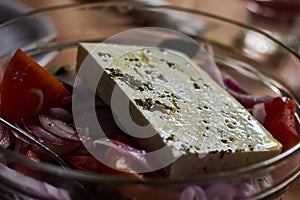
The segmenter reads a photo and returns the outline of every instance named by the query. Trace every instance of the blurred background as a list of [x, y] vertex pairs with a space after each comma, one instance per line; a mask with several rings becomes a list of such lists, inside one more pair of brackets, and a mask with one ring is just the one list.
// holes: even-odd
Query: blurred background
[[[178, 6], [186, 8], [199, 10], [222, 16], [235, 21], [249, 25], [264, 31], [273, 36], [283, 43], [291, 48], [296, 52], [300, 53], [300, 0], [259, 0], [255, 1], [243, 0], [228, 0], [224, 1], [216, 0], [158, 0], [136, 0], [142, 3], [157, 5], [165, 5], [165, 4]], [[54, 6], [60, 6], [72, 4], [80, 4], [88, 2], [96, 2], [97, 0], [26, 0], [0, 0], [0, 21], [3, 21], [13, 17], [37, 10], [44, 9]], [[258, 59], [263, 61], [265, 55], [271, 55], [276, 50], [276, 46], [266, 38], [258, 37], [249, 31], [249, 32], [244, 33], [243, 42], [246, 51]], [[299, 199], [300, 193], [300, 184], [291, 189], [284, 197], [285, 200], [292, 200]], [[292, 67], [290, 68], [287, 65], [282, 71], [283, 76], [288, 79], [289, 75], [295, 73]], [[226, 46], [226, 39], [233, 37], [237, 34], [235, 30], [227, 30], [223, 41]], [[298, 93], [297, 93], [300, 97], [300, 86], [298, 78], [297, 80], [290, 80]], [[65, 19], [61, 19], [61, 24], [72, 23], [72, 21], [66, 21]], [[182, 23], [190, 23], [187, 21], [177, 20]], [[275, 62], [279, 61], [273, 57], [274, 61]], [[77, 20], [76, 15], [73, 20]], [[288, 65], [288, 62], [284, 64]]]

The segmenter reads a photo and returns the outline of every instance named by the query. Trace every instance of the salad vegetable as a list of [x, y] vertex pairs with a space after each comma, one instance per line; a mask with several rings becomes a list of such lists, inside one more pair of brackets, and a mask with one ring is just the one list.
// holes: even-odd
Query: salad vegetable
[[70, 200], [71, 198], [68, 192], [63, 189], [58, 188], [52, 185], [42, 181], [40, 181], [25, 175], [17, 171], [11, 169], [1, 163], [0, 164], [0, 177], [4, 178], [11, 181], [13, 183], [19, 187], [19, 189], [25, 192], [29, 192], [33, 193], [39, 198], [45, 199], [66, 200]]
[[55, 77], [52, 76], [46, 69], [42, 67], [27, 55], [20, 50], [17, 50], [8, 65], [3, 77], [1, 88], [1, 103], [2, 115], [12, 123], [20, 124], [22, 120], [30, 120], [39, 113], [47, 111], [49, 108], [59, 104], [63, 98], [70, 95], [70, 94]]
[[270, 101], [265, 103], [266, 119], [265, 117], [264, 123], [263, 123], [267, 130], [271, 132], [275, 138], [283, 144], [283, 148], [282, 151], [285, 151], [289, 149], [295, 145], [298, 141], [299, 140], [299, 136], [296, 130], [296, 124], [294, 114], [296, 109], [296, 105], [294, 101], [288, 98], [284, 97], [278, 97]]
[[[135, 142], [123, 134], [123, 133], [112, 121], [113, 118], [110, 109], [99, 100], [98, 114], [102, 116], [106, 119], [105, 123], [108, 123], [107, 130], [112, 134], [108, 136], [112, 143], [102, 140], [96, 140], [94, 145], [102, 145], [108, 148], [105, 158], [116, 165], [122, 160], [122, 167], [127, 167], [128, 173], [112, 169], [101, 163], [88, 152], [83, 145], [74, 127], [71, 110], [70, 93], [52, 74], [39, 65], [21, 50], [17, 50], [9, 63], [4, 75], [1, 86], [1, 115], [12, 123], [17, 124], [28, 131], [35, 137], [61, 156], [69, 163], [70, 167], [74, 169], [117, 176], [124, 176], [137, 179], [142, 179], [146, 177], [142, 174], [134, 173], [130, 166], [137, 163], [146, 167], [149, 164], [143, 156], [143, 152]], [[296, 124], [294, 116], [295, 112], [295, 101], [286, 97], [255, 97], [249, 94], [236, 83], [232, 77], [223, 74], [223, 83], [226, 89], [234, 96], [246, 107], [252, 111], [254, 117], [260, 118], [259, 120], [270, 133], [283, 144], [283, 151], [288, 150], [298, 142], [299, 138], [296, 128]], [[16, 183], [9, 175], [29, 181], [21, 186], [26, 190], [30, 190], [37, 194], [38, 197], [54, 199], [69, 199], [71, 198], [67, 192], [50, 184], [40, 181], [34, 179], [25, 175], [24, 171], [26, 168], [18, 166], [7, 166], [0, 164], [0, 175]], [[216, 192], [225, 190], [230, 192], [228, 194], [228, 199], [232, 199], [236, 197], [244, 197], [251, 194], [253, 184], [247, 182], [242, 186], [243, 190], [242, 192], [225, 183], [217, 183], [209, 187], [203, 188], [200, 186], [190, 186], [181, 191], [181, 199], [207, 199], [223, 194]], [[20, 153], [37, 162], [52, 162], [51, 158], [46, 156], [36, 148], [17, 138], [5, 128], [1, 127], [0, 132], [0, 144], [1, 148], [9, 148]], [[40, 177], [36, 173], [35, 177]], [[152, 176], [158, 175], [153, 173]]]

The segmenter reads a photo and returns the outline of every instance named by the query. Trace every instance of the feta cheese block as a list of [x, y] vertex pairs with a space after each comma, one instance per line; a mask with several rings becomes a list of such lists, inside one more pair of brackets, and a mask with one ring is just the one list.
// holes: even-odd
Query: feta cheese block
[[[170, 148], [167, 156], [156, 157], [157, 161], [161, 162], [167, 175], [172, 177], [179, 176], [185, 176], [233, 169], [268, 159], [280, 153], [282, 145], [256, 120], [252, 116], [243, 106], [215, 82], [198, 66], [186, 56], [176, 51], [151, 47], [145, 47], [108, 44], [81, 43], [78, 48], [77, 63], [77, 68], [85, 67], [84, 59], [89, 55], [93, 63], [102, 74], [97, 90], [97, 95], [101, 97], [105, 103], [111, 106], [115, 119], [120, 127], [135, 139], [140, 146], [148, 152], [156, 151], [164, 147]], [[171, 161], [165, 167], [166, 159]], [[88, 82], [88, 76], [82, 79]]]

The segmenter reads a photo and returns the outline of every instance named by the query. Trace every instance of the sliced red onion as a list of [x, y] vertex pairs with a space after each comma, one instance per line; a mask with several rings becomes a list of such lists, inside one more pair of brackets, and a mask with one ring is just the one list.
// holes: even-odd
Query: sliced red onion
[[262, 124], [264, 124], [267, 114], [266, 115], [265, 104], [263, 103], [257, 103], [259, 104], [255, 104], [252, 109], [252, 115]]
[[55, 119], [53, 119], [53, 121], [54, 125], [55, 125], [59, 128], [65, 132], [73, 135], [77, 135], [77, 132], [70, 126], [65, 122], [61, 120]]
[[38, 114], [42, 107], [44, 100], [44, 95], [42, 90], [38, 88], [32, 88], [30, 91], [30, 93], [32, 93], [38, 96], [39, 100], [38, 106], [34, 109], [33, 113], [36, 114]]
[[0, 147], [5, 149], [9, 147], [13, 141], [13, 137], [10, 131], [6, 128], [4, 126], [0, 125]]
[[247, 108], [251, 108], [256, 104], [265, 102], [273, 99], [273, 97], [267, 95], [263, 95], [259, 96], [249, 94], [246, 90], [239, 86], [239, 85], [234, 78], [229, 75], [225, 73], [222, 73], [223, 81], [224, 81], [225, 89], [234, 97], [245, 107]]
[[214, 54], [213, 49], [210, 43], [206, 42], [203, 45], [204, 48], [207, 52], [210, 58], [208, 59], [204, 59], [198, 60], [196, 58], [196, 62], [211, 78], [223, 88], [224, 88], [224, 85], [221, 73], [219, 69], [215, 63], [214, 60]]
[[203, 42], [202, 45], [203, 48], [207, 51], [208, 55], [212, 57], [213, 58], [214, 57], [214, 53], [213, 48], [211, 44], [212, 43], [207, 42]]
[[246, 108], [251, 108], [256, 104], [260, 103], [264, 103], [273, 99], [273, 97], [267, 95], [257, 96], [248, 94], [244, 94], [238, 93], [228, 88], [226, 90], [234, 97]]
[[61, 188], [58, 188], [45, 182], [41, 181], [39, 181], [14, 170], [0, 163], [0, 176], [4, 179], [8, 181], [18, 187], [18, 189], [35, 196], [39, 198], [47, 199], [60, 200], [71, 200], [71, 197], [69, 193], [65, 190]]
[[37, 137], [40, 139], [49, 141], [50, 142], [58, 144], [63, 144], [65, 143], [64, 140], [52, 134], [41, 127], [34, 124], [31, 124], [27, 126], [27, 129]]
[[50, 108], [49, 110], [49, 114], [55, 118], [58, 119], [60, 119], [67, 122], [71, 122], [73, 121], [73, 117], [71, 113], [68, 111], [62, 108]]
[[115, 140], [108, 140], [114, 145], [115, 145], [120, 148], [125, 150], [126, 151], [130, 152], [136, 155], [143, 155], [144, 153], [144, 151], [139, 150], [129, 145], [119, 141]]
[[[32, 144], [24, 138], [22, 137], [18, 134], [13, 131], [12, 130], [13, 135], [18, 139], [23, 142], [27, 144]], [[18, 128], [21, 128], [17, 125], [14, 125]]]
[[222, 79], [221, 74], [218, 68], [215, 63], [207, 62], [209, 63], [199, 64], [204, 71], [217, 83], [223, 88], [224, 88], [224, 84]]
[[55, 135], [66, 140], [72, 141], [74, 142], [78, 142], [80, 141], [78, 135], [74, 129], [64, 122], [63, 121], [52, 118], [51, 116], [42, 114], [43, 115], [39, 115], [39, 120], [41, 124], [46, 130]]
[[230, 89], [231, 90], [241, 94], [248, 94], [248, 92], [239, 86], [239, 85], [234, 78], [229, 75], [225, 73], [222, 73], [222, 77], [224, 82], [225, 87]]
[[245, 183], [241, 183], [237, 188], [236, 187], [237, 193], [235, 197], [235, 200], [241, 200], [246, 199], [252, 196], [252, 195], [257, 193], [258, 192], [254, 185], [249, 183], [243, 182]]
[[65, 96], [67, 97], [63, 97], [60, 103], [60, 106], [67, 106], [71, 104], [72, 102], [72, 96]]
[[204, 190], [199, 186], [189, 186], [187, 187], [182, 191], [180, 196], [180, 200], [207, 200], [207, 198]]
[[216, 182], [209, 186], [205, 191], [208, 199], [215, 199], [230, 200], [234, 200], [236, 194], [236, 190], [233, 186], [228, 183], [222, 182]]
[[104, 159], [105, 159], [107, 163], [119, 170], [131, 173], [133, 172], [140, 171], [140, 169], [147, 170], [151, 168], [144, 155], [144, 151], [141, 151], [121, 142], [113, 140], [103, 139], [98, 139], [100, 140], [95, 140], [93, 143], [95, 147], [102, 145], [108, 148], [105, 153]]
[[[45, 141], [42, 143], [54, 152], [60, 156], [64, 156], [73, 152], [74, 150], [74, 149], [78, 148], [79, 145], [81, 145], [80, 143], [68, 142], [65, 140], [66, 141], [62, 144], [58, 144], [46, 141]], [[46, 156], [48, 156], [48, 154], [44, 154], [46, 153], [38, 147], [36, 146], [32, 146], [31, 149], [36, 152], [40, 153]]]
[[20, 154], [25, 154], [28, 150], [29, 149], [31, 144], [28, 143], [18, 139], [16, 139], [14, 143], [14, 148], [15, 152], [22, 153]]

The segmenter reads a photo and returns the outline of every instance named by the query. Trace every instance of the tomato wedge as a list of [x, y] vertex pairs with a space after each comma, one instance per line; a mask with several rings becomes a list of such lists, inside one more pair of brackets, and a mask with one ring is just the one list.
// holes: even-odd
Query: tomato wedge
[[29, 120], [38, 114], [38, 113], [48, 111], [49, 108], [57, 105], [61, 102], [62, 98], [70, 95], [69, 91], [49, 72], [38, 64], [29, 56], [19, 49], [15, 53], [8, 65], [3, 77], [1, 88], [1, 110], [4, 117], [12, 123], [20, 124], [21, 120]]
[[294, 101], [286, 97], [276, 97], [272, 101], [265, 103], [266, 117], [264, 124], [265, 127], [273, 136], [276, 139], [283, 145], [282, 152], [283, 152], [294, 146], [299, 140], [299, 136], [296, 130], [296, 123], [294, 113], [295, 113], [296, 105]]

